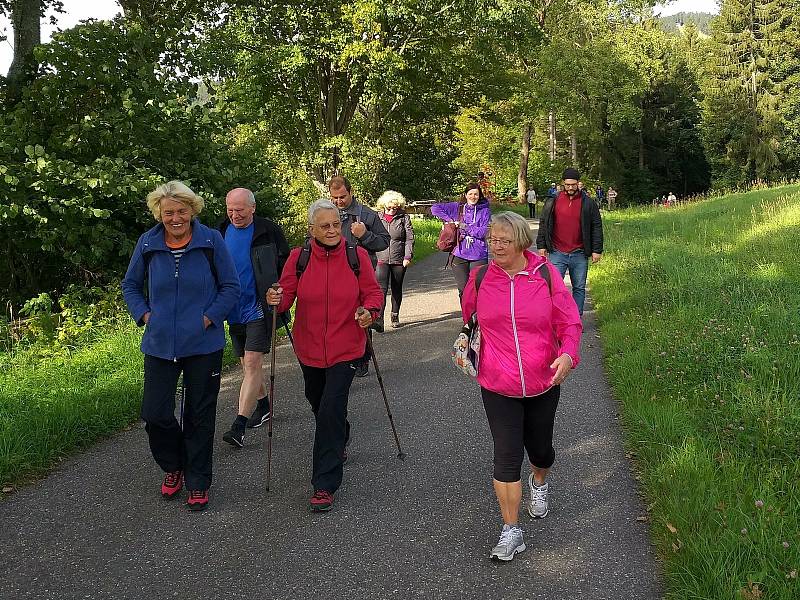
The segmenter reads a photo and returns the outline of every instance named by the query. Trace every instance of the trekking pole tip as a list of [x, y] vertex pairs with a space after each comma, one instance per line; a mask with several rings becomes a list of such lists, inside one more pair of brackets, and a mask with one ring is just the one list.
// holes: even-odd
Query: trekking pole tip
[[403, 452], [399, 452], [397, 457], [399, 460], [404, 461], [407, 455]]

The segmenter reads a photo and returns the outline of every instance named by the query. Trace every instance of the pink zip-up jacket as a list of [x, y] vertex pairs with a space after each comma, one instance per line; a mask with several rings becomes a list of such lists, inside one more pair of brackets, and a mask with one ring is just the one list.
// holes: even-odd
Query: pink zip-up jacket
[[[528, 261], [527, 267], [512, 278], [491, 260], [479, 288], [480, 301], [476, 300], [475, 277], [479, 269], [472, 270], [462, 298], [462, 313], [465, 324], [477, 308], [478, 321], [481, 331], [481, 346], [477, 380], [481, 387], [508, 397], [527, 397], [540, 395], [552, 387], [551, 381], [556, 371], [549, 367], [559, 355], [567, 353], [572, 360], [573, 369], [578, 365], [582, 324], [576, 304], [556, 268], [543, 257], [526, 250], [524, 254]], [[545, 279], [536, 270], [549, 268], [552, 285], [552, 298]]]

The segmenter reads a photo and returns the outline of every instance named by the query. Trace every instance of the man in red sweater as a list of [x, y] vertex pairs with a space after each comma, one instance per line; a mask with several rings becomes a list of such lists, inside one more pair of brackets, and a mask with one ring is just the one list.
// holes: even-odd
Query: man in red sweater
[[319, 200], [309, 207], [310, 256], [304, 269], [298, 272], [298, 260], [304, 248], [292, 249], [282, 273], [277, 290], [271, 288], [267, 293], [267, 303], [277, 307], [279, 313], [286, 311], [297, 301], [295, 313], [294, 346], [304, 377], [306, 397], [311, 405], [316, 424], [314, 440], [311, 509], [316, 512], [327, 511], [332, 507], [334, 494], [341, 485], [347, 432], [346, 417], [349, 392], [355, 373], [355, 363], [363, 357], [366, 340], [365, 331], [379, 314], [383, 305], [383, 293], [377, 282], [368, 253], [363, 247], [356, 247], [359, 264], [358, 273], [350, 266], [338, 208], [328, 200]]
[[536, 243], [539, 254], [547, 257], [563, 276], [569, 271], [573, 297], [582, 315], [585, 302], [585, 289], [588, 271], [589, 259], [594, 263], [600, 261], [603, 250], [603, 232], [601, 216], [598, 206], [584, 190], [579, 189], [580, 174], [575, 168], [566, 168], [563, 174], [563, 190], [553, 199], [548, 199], [543, 208]]

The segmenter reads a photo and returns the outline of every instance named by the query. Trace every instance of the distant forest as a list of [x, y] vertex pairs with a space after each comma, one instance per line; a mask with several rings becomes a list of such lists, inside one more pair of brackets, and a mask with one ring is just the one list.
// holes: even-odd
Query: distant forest
[[716, 15], [711, 13], [697, 12], [681, 12], [669, 16], [659, 17], [658, 20], [662, 28], [665, 32], [672, 33], [678, 31], [678, 24], [684, 25], [690, 23], [694, 23], [701, 32], [710, 36], [710, 22]]

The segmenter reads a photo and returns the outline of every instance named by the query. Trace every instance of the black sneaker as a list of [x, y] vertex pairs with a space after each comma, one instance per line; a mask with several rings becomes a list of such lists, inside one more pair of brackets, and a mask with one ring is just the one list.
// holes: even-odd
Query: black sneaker
[[235, 447], [242, 448], [244, 444], [243, 442], [244, 438], [244, 428], [239, 428], [234, 425], [223, 435], [223, 440], [228, 443]]
[[267, 399], [263, 403], [259, 401], [256, 408], [251, 416], [247, 421], [246, 428], [258, 428], [269, 420], [271, 415], [269, 408], [269, 403]]
[[369, 374], [369, 362], [365, 360], [361, 360], [355, 364], [355, 377], [367, 377]]

